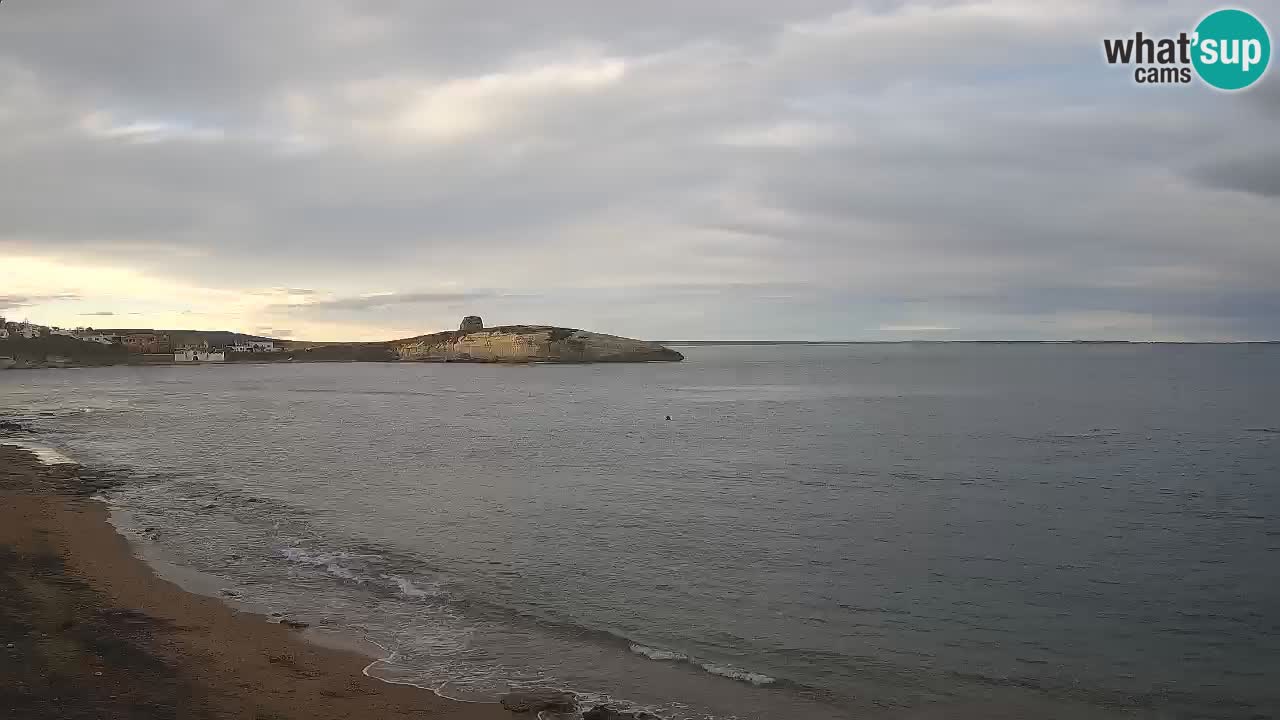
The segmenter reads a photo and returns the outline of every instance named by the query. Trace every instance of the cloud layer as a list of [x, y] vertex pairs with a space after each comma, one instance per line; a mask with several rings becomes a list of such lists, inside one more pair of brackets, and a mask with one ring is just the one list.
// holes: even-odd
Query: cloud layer
[[369, 339], [449, 328], [464, 314], [483, 314], [488, 322], [544, 322], [657, 338], [827, 339], [1018, 338], [1274, 339], [1280, 336], [1280, 133], [1280, 83], [1274, 70], [1249, 91], [1225, 95], [1202, 86], [1144, 87], [1101, 60], [1102, 37], [1187, 30], [1210, 8], [1202, 3], [952, 1], [653, 3], [642, 4], [285, 0], [228, 10], [221, 2], [66, 2], [0, 5], [0, 295], [34, 319], [73, 325], [106, 312], [139, 314], [130, 323], [262, 331], [286, 326], [299, 337]]

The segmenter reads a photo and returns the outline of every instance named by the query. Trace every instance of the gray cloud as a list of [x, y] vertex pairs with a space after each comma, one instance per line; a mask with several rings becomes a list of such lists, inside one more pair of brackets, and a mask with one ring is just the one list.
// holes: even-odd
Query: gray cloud
[[1192, 177], [1209, 187], [1246, 192], [1273, 198], [1280, 197], [1280, 152], [1252, 154], [1220, 159], [1198, 167], [1192, 172]]
[[293, 305], [276, 305], [273, 309], [284, 310], [317, 311], [331, 310], [364, 311], [383, 310], [392, 306], [442, 303], [449, 304], [471, 301], [495, 296], [490, 292], [416, 292], [412, 293], [393, 293], [363, 296], [344, 297]]
[[1233, 95], [1192, 87], [1144, 88], [1100, 60], [1100, 38], [1141, 28], [1176, 31], [1203, 14], [1198, 3], [1028, 3], [1019, 11], [986, 16], [982, 4], [744, 0], [730, 5], [659, 2], [631, 8], [568, 0], [527, 5], [283, 0], [230, 13], [211, 3], [132, 3], [5, 3], [0, 33], [0, 169], [0, 249], [128, 266], [212, 288], [262, 288], [307, 301], [269, 307], [280, 320], [330, 318], [439, 330], [471, 310], [499, 322], [547, 322], [655, 337], [878, 337], [882, 327], [955, 327], [947, 336], [1076, 337], [1095, 331], [1186, 337], [1274, 337], [1280, 335], [1274, 279], [1280, 272], [1280, 139], [1274, 132], [1280, 77], [1272, 71], [1257, 88]]
[[0, 310], [29, 307], [43, 303], [66, 300], [78, 300], [81, 296], [74, 294], [64, 293], [60, 294], [40, 295], [0, 295]]

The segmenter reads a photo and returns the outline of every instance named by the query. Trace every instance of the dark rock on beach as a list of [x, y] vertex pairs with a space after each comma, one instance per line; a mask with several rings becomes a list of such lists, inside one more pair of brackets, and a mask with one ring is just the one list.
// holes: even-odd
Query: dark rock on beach
[[534, 689], [514, 692], [504, 695], [500, 701], [502, 706], [511, 712], [522, 713], [536, 713], [544, 711], [559, 712], [573, 712], [577, 707], [576, 696], [573, 692], [551, 689]]
[[27, 421], [16, 419], [0, 418], [0, 432], [17, 433], [34, 433], [35, 431]]

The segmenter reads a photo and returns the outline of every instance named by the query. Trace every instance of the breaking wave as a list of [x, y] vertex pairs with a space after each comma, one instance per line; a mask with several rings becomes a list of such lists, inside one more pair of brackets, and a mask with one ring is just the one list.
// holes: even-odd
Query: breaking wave
[[738, 668], [727, 664], [694, 660], [684, 653], [632, 643], [629, 647], [630, 651], [655, 661], [664, 662], [687, 663], [697, 667], [711, 674], [760, 686], [771, 685], [779, 681], [775, 678], [767, 675]]

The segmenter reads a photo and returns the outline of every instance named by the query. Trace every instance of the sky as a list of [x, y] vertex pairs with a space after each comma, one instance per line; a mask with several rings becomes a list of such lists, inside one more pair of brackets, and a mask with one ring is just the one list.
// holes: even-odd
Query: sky
[[[487, 324], [544, 323], [651, 339], [899, 340], [1021, 339], [1280, 340], [1280, 72], [1274, 68], [1245, 92], [1224, 93], [1201, 84], [1144, 86], [1102, 58], [1103, 38], [1187, 32], [1218, 3], [1097, 0], [873, 1], [779, 0], [508, 1], [306, 0], [236, 3], [207, 0], [6, 0], [0, 4], [0, 315], [51, 325], [223, 329], [305, 340], [380, 340], [456, 327], [462, 315], [481, 314]], [[1280, 3], [1254, 0], [1251, 9], [1278, 35]]]

